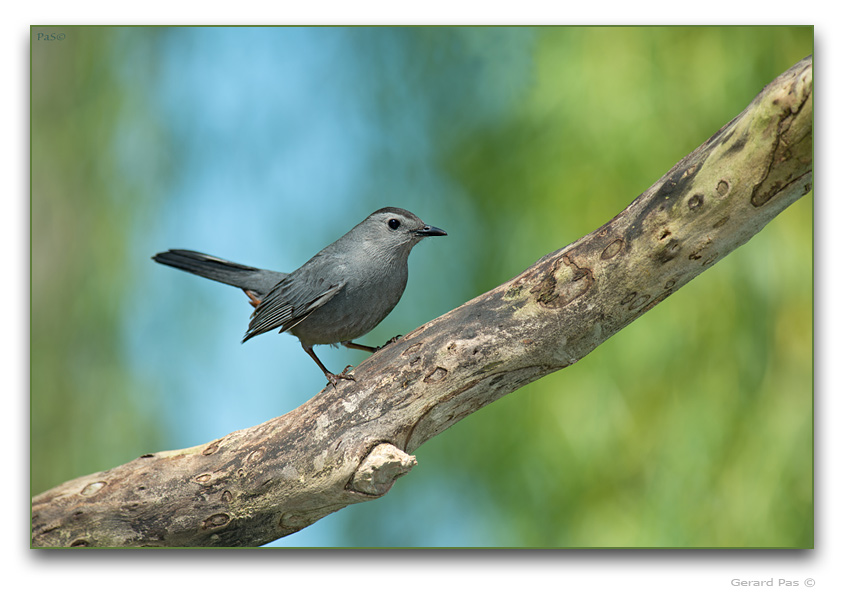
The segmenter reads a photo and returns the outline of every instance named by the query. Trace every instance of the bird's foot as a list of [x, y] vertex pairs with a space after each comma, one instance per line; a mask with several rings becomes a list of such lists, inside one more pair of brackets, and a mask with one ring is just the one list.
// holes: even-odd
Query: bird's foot
[[334, 374], [330, 372], [325, 372], [325, 375], [331, 385], [336, 388], [338, 381], [342, 379], [352, 381], [356, 381], [356, 379], [351, 375], [347, 373], [352, 367], [351, 365], [347, 365], [340, 374]]
[[404, 335], [396, 335], [385, 343], [385, 344], [379, 347], [376, 347], [375, 352], [376, 352], [398, 341]]

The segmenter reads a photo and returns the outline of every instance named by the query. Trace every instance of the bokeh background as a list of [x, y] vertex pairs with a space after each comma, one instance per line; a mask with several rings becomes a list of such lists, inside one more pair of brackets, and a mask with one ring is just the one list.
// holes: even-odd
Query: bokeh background
[[[149, 257], [171, 247], [195, 249], [247, 264], [290, 272], [378, 207], [403, 206], [450, 235], [414, 249], [407, 292], [396, 310], [362, 342], [379, 345], [511, 278], [542, 256], [603, 225], [684, 156], [741, 111], [768, 82], [814, 50], [812, 27], [650, 27], [256, 28], [38, 27], [31, 30], [31, 493], [36, 494], [65, 480], [119, 465], [147, 452], [194, 446], [286, 413], [322, 389], [325, 379], [292, 337], [269, 334], [240, 345], [251, 308], [235, 289], [154, 264]], [[812, 194], [786, 210], [756, 237], [570, 368], [546, 377], [472, 415], [414, 452], [420, 464], [383, 498], [340, 511], [273, 545], [335, 547], [813, 547]], [[365, 353], [317, 347], [318, 356], [334, 371], [361, 361]]]

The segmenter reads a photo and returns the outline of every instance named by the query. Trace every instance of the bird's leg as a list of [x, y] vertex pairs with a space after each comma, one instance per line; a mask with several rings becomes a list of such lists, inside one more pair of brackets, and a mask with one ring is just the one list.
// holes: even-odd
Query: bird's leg
[[352, 341], [345, 341], [340, 344], [346, 347], [366, 351], [372, 353], [376, 352], [379, 349], [376, 347], [371, 347], [351, 342]]
[[347, 341], [341, 343], [344, 347], [362, 350], [372, 353], [376, 352], [391, 344], [392, 344], [400, 339], [402, 335], [397, 335], [389, 340], [383, 345], [379, 347], [371, 347]]
[[327, 370], [327, 369], [322, 363], [314, 352], [312, 346], [306, 346], [302, 343], [302, 347], [305, 351], [316, 363], [323, 372], [330, 383], [335, 387], [340, 379], [344, 379], [352, 381], [356, 381], [354, 377], [346, 373], [352, 366], [348, 366], [339, 374], [334, 374]]

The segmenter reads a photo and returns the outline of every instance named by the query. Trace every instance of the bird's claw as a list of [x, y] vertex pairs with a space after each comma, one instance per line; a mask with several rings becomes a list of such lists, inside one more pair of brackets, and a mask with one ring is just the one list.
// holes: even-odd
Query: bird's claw
[[385, 344], [379, 347], [376, 347], [375, 352], [376, 352], [398, 341], [404, 335], [396, 335], [385, 343]]
[[347, 365], [340, 374], [335, 374], [328, 372], [325, 374], [328, 381], [332, 386], [336, 388], [338, 381], [342, 379], [356, 382], [355, 378], [347, 373], [352, 367], [351, 365]]

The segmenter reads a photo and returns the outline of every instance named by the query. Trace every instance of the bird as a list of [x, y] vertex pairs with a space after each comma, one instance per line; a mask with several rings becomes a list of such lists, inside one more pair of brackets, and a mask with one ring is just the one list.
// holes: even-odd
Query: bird
[[378, 348], [351, 342], [372, 330], [394, 309], [405, 290], [408, 274], [408, 257], [412, 248], [426, 237], [447, 236], [445, 230], [428, 225], [410, 211], [395, 207], [386, 207], [375, 211], [337, 240], [320, 251], [295, 271], [286, 273], [247, 266], [191, 250], [171, 249], [151, 257], [155, 262], [239, 288], [245, 293], [254, 308], [242, 343], [276, 328], [298, 338], [304, 351], [313, 359], [333, 387], [341, 380], [355, 381], [348, 366], [339, 374], [330, 373], [312, 349], [316, 345], [337, 344], [374, 353]]

